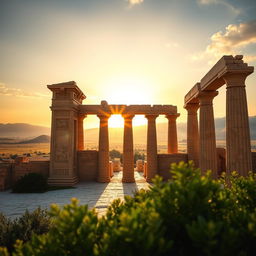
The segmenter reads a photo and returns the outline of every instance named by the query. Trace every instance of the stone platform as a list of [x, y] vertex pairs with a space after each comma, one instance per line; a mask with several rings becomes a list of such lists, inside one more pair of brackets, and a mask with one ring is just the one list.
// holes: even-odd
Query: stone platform
[[48, 208], [53, 202], [61, 206], [70, 203], [70, 199], [74, 197], [78, 198], [81, 204], [87, 204], [91, 208], [95, 207], [100, 216], [105, 213], [108, 206], [114, 199], [119, 198], [124, 199], [124, 195], [133, 195], [134, 190], [148, 189], [149, 185], [145, 180], [141, 173], [135, 172], [135, 183], [122, 183], [122, 172], [116, 172], [110, 183], [87, 182], [76, 185], [74, 189], [69, 189], [50, 191], [43, 193], [19, 194], [13, 194], [10, 190], [2, 192], [0, 192], [0, 212], [4, 213], [7, 216], [13, 218], [17, 217], [23, 214], [27, 208], [30, 212], [40, 206], [43, 209]]

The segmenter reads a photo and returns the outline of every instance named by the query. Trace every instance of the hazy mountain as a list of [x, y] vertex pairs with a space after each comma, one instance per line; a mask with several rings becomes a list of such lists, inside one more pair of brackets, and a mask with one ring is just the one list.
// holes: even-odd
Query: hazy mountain
[[43, 134], [50, 135], [50, 128], [41, 126], [34, 125], [23, 123], [15, 123], [9, 124], [11, 123], [3, 124], [0, 123], [0, 137], [24, 137], [22, 138], [28, 137], [32, 137], [39, 136]]
[[46, 135], [41, 135], [37, 137], [30, 140], [27, 140], [19, 142], [18, 144], [24, 144], [39, 143], [49, 143], [50, 141], [50, 136]]

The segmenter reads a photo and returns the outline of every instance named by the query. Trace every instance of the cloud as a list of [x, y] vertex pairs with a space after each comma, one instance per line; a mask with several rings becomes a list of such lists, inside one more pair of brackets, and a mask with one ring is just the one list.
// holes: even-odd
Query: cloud
[[131, 6], [143, 3], [144, 0], [128, 0], [128, 2]]
[[49, 97], [50, 95], [40, 93], [36, 92], [26, 92], [20, 89], [14, 88], [10, 88], [6, 87], [6, 85], [2, 83], [0, 83], [0, 95], [8, 96], [19, 97], [25, 97], [36, 98], [40, 98]]
[[197, 3], [200, 5], [212, 5], [212, 4], [225, 6], [227, 9], [237, 15], [241, 13], [241, 10], [233, 6], [233, 5], [229, 3], [224, 0], [197, 0]]
[[256, 20], [253, 20], [246, 23], [241, 23], [237, 25], [233, 24], [227, 26], [225, 31], [224, 32], [220, 31], [212, 35], [211, 40], [211, 44], [207, 47], [206, 51], [209, 52], [214, 53], [212, 54], [217, 55], [221, 53], [226, 53], [231, 54], [238, 49], [240, 49], [249, 45], [249, 44], [253, 44], [256, 43]]
[[[220, 31], [216, 33], [211, 36], [211, 43], [207, 46], [205, 51], [192, 56], [192, 60], [201, 60], [207, 58], [216, 59], [224, 55], [230, 55], [245, 54], [248, 47], [256, 43], [256, 20], [252, 20], [247, 22], [238, 24], [231, 24], [226, 27], [224, 31]], [[245, 57], [245, 60], [251, 62], [256, 60], [256, 55], [250, 55]]]

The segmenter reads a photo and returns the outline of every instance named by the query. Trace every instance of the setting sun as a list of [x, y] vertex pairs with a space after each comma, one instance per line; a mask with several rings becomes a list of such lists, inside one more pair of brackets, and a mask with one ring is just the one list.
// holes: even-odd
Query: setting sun
[[109, 127], [116, 128], [123, 127], [124, 125], [124, 121], [122, 116], [120, 115], [112, 115], [109, 119]]

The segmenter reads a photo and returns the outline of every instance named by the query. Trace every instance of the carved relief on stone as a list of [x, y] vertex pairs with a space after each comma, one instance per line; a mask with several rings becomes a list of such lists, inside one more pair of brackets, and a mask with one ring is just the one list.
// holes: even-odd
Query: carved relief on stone
[[63, 162], [64, 160], [64, 162], [68, 160], [68, 153], [67, 148], [63, 147], [61, 148], [57, 148], [55, 156], [55, 160], [58, 161]]
[[69, 124], [69, 120], [67, 119], [56, 119], [56, 128], [61, 129], [67, 129]]

